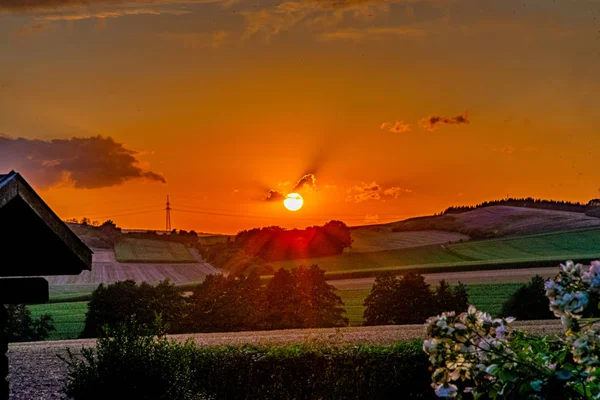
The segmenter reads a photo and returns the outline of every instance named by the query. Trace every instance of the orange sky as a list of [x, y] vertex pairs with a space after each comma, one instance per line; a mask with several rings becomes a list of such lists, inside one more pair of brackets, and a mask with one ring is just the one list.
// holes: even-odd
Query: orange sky
[[[600, 105], [600, 5], [597, 1], [367, 0], [224, 1], [214, 0], [30, 0], [26, 8], [17, 0], [0, 1], [0, 135], [0, 170], [18, 169], [62, 218], [114, 219], [122, 227], [164, 229], [164, 197], [171, 195], [174, 228], [211, 232], [234, 233], [241, 229], [274, 224], [296, 228], [340, 218], [351, 225], [388, 221], [441, 211], [449, 205], [472, 204], [509, 195], [583, 201], [599, 196], [600, 174], [594, 150], [600, 148], [598, 125]], [[305, 207], [294, 214], [280, 204], [263, 200], [270, 189], [286, 192], [307, 172], [316, 176], [316, 190], [304, 188]], [[430, 128], [421, 120], [433, 116], [447, 118]], [[114, 141], [88, 139], [99, 134]]]

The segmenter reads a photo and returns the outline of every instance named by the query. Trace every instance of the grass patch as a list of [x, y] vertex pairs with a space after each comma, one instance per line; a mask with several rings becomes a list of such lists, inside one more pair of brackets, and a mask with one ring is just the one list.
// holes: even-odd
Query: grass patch
[[87, 301], [82, 301], [78, 302], [72, 302], [52, 303], [27, 306], [32, 313], [32, 317], [37, 318], [44, 314], [49, 313], [52, 317], [56, 331], [50, 333], [49, 340], [65, 340], [78, 338], [84, 327], [85, 323], [85, 315], [87, 311]]
[[117, 261], [125, 263], [195, 263], [196, 261], [186, 246], [180, 243], [168, 241], [163, 241], [143, 239], [134, 239], [128, 238], [122, 240], [115, 244], [115, 254]]

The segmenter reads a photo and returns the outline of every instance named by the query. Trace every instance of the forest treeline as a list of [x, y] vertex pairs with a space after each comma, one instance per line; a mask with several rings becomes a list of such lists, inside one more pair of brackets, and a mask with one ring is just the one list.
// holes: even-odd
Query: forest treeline
[[510, 198], [483, 202], [473, 206], [453, 206], [448, 208], [442, 213], [443, 215], [452, 214], [458, 214], [482, 208], [496, 206], [501, 206], [520, 207], [549, 210], [585, 213], [589, 211], [597, 209], [600, 205], [600, 199], [595, 199], [591, 200], [587, 203], [539, 199], [535, 199], [531, 197], [525, 198]]

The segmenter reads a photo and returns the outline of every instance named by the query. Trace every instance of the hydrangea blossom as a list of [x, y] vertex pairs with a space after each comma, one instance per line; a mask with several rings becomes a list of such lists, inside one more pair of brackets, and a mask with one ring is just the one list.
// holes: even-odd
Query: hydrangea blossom
[[[561, 265], [557, 276], [544, 285], [550, 308], [561, 319], [565, 332], [564, 337], [548, 338], [530, 337], [512, 328], [513, 318], [494, 318], [470, 305], [467, 312], [457, 315], [450, 311], [428, 319], [426, 325], [429, 339], [424, 341], [423, 348], [433, 366], [432, 385], [436, 395], [443, 398], [461, 398], [466, 392], [476, 397], [483, 393], [489, 398], [513, 397], [542, 399], [547, 398], [600, 398], [600, 383], [596, 371], [600, 364], [600, 336], [594, 328], [594, 320], [582, 320], [591, 304], [597, 304], [600, 293], [600, 262], [595, 261], [588, 267], [568, 261]], [[562, 382], [558, 387], [555, 382]]]

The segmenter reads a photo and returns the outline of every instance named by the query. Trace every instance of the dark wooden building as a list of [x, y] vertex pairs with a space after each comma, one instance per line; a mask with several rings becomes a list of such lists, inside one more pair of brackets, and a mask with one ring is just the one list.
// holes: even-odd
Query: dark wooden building
[[4, 304], [36, 303], [48, 301], [48, 282], [38, 276], [57, 275], [78, 275], [84, 270], [91, 270], [92, 260], [92, 252], [48, 206], [24, 179], [19, 173], [12, 172], [0, 175], [0, 391], [0, 400], [8, 399], [9, 387], [5, 379], [8, 372], [8, 360], [5, 355], [7, 350], [6, 333], [6, 322], [7, 316]]

